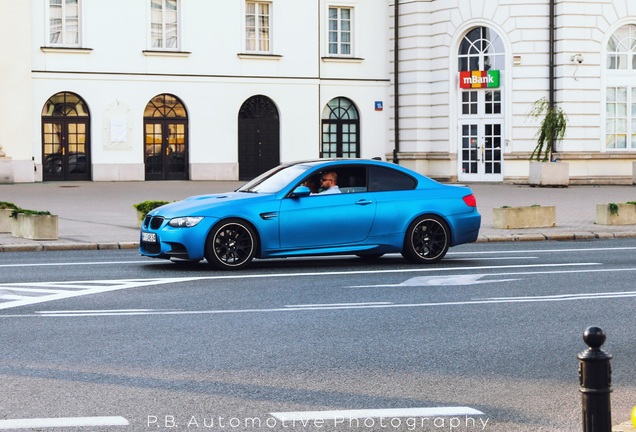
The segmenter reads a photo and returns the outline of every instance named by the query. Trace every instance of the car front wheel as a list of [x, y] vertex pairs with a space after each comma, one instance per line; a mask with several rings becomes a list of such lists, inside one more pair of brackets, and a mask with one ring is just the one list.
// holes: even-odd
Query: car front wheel
[[214, 226], [207, 239], [205, 253], [206, 259], [211, 266], [217, 269], [224, 270], [236, 270], [246, 267], [252, 260], [256, 253], [257, 242], [255, 233], [252, 227], [243, 221], [238, 219], [230, 219], [221, 222]]
[[418, 218], [410, 224], [406, 232], [402, 254], [407, 260], [416, 263], [434, 263], [440, 261], [446, 254], [449, 248], [450, 242], [449, 230], [447, 225], [441, 218], [431, 215], [426, 215]]

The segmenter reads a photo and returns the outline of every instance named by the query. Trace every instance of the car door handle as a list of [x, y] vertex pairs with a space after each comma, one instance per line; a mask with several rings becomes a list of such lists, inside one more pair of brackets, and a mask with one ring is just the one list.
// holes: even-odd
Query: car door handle
[[372, 200], [362, 199], [355, 202], [356, 205], [360, 205], [362, 206], [372, 204]]

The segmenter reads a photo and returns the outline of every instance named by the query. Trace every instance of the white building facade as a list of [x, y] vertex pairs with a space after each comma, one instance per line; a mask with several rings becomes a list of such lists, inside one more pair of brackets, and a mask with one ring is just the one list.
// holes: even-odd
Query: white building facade
[[0, 32], [11, 44], [10, 55], [0, 58], [0, 142], [14, 182], [69, 180], [117, 181], [128, 180], [231, 180], [251, 178], [282, 162], [322, 157], [374, 157], [386, 154], [389, 87], [386, 1], [364, 0], [342, 2], [283, 0], [260, 1], [156, 0], [1, 0]]
[[537, 121], [527, 116], [534, 101], [548, 97], [568, 115], [568, 130], [552, 157], [569, 164], [570, 183], [631, 183], [636, 147], [636, 4], [633, 0], [339, 0], [224, 0], [0, 0], [0, 37], [9, 42], [0, 60], [0, 183], [69, 180], [110, 181], [177, 180], [246, 180], [280, 163], [322, 157], [383, 157], [441, 180], [468, 182], [524, 182], [528, 175], [528, 159], [535, 145]]
[[[570, 183], [631, 183], [636, 151], [636, 2], [632, 0], [430, 0], [399, 2], [399, 121], [398, 152], [400, 163], [437, 178], [462, 181], [523, 182], [527, 180], [530, 155], [536, 144], [537, 120], [528, 117], [533, 102], [541, 98], [549, 99], [551, 92], [555, 104], [567, 114], [568, 126], [565, 138], [558, 143], [553, 158], [569, 164]], [[461, 72], [484, 77], [484, 83], [462, 86]], [[554, 42], [550, 38], [550, 16], [553, 16]], [[552, 63], [554, 79], [549, 78]]]

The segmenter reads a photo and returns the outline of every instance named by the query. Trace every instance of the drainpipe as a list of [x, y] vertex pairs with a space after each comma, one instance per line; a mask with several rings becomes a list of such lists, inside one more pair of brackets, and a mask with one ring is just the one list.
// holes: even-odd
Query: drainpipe
[[[555, 13], [555, 4], [556, 0], [549, 0], [549, 98], [548, 100], [550, 109], [554, 108], [555, 102], [555, 47], [556, 43], [555, 38], [555, 31], [556, 33], [555, 22], [556, 18]], [[556, 144], [554, 140], [550, 144], [552, 153], [556, 151]]]
[[393, 159], [393, 163], [398, 164], [398, 154], [400, 150], [400, 139], [399, 134], [400, 130], [399, 99], [399, 0], [395, 0], [394, 7], [394, 140]]

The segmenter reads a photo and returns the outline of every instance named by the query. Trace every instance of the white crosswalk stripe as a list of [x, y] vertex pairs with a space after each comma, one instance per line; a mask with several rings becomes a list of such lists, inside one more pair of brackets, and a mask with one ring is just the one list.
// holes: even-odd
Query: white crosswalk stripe
[[139, 287], [188, 281], [199, 278], [155, 278], [151, 279], [100, 280], [90, 281], [48, 282], [37, 282], [0, 284], [0, 310], [33, 304], [81, 296]]

